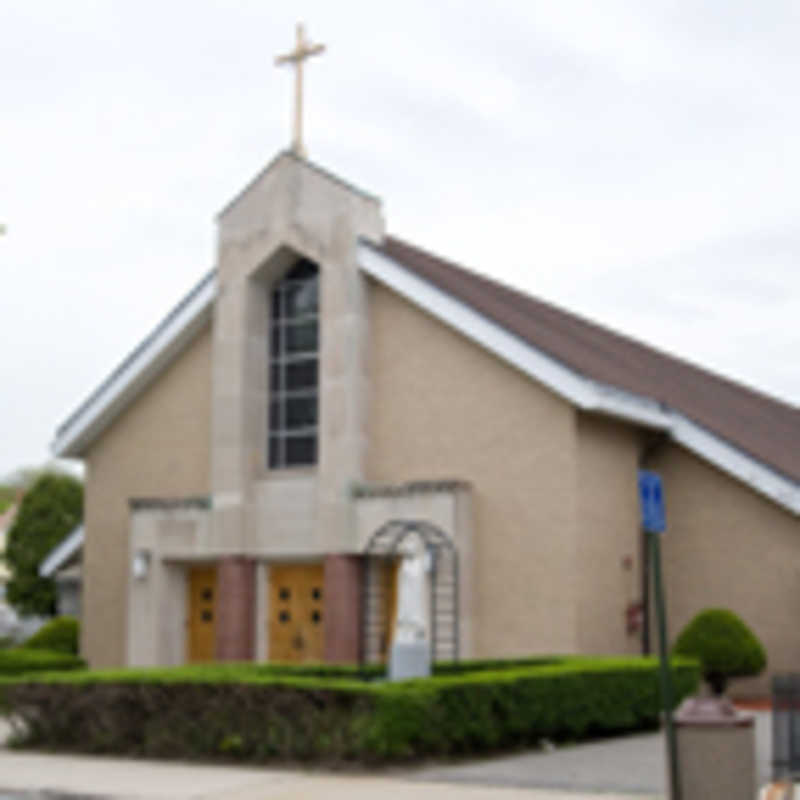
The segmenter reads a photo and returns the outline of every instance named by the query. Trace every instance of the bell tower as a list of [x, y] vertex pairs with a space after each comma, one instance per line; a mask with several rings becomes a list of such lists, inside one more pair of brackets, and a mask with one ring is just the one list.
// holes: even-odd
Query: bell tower
[[[366, 371], [367, 319], [365, 305], [365, 280], [356, 263], [356, 248], [359, 238], [379, 242], [385, 234], [380, 201], [289, 151], [282, 153], [221, 212], [218, 219], [218, 294], [214, 312], [212, 426], [212, 479], [215, 545], [226, 551], [296, 555], [346, 550], [350, 535], [347, 521], [350, 484], [362, 479], [366, 442]], [[300, 468], [270, 468], [268, 457], [269, 425], [270, 292], [276, 283], [301, 260], [316, 266], [319, 275], [318, 440], [316, 464]]]

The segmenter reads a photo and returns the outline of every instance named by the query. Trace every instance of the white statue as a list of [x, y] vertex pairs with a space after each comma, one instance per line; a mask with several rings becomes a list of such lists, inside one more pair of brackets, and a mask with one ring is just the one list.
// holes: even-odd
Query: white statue
[[397, 609], [389, 668], [389, 676], [391, 680], [402, 680], [430, 675], [431, 652], [428, 637], [428, 617], [429, 559], [423, 542], [412, 537], [404, 551], [398, 577]]
[[425, 640], [427, 629], [425, 614], [426, 603], [425, 596], [426, 576], [424, 558], [419, 552], [411, 556], [404, 556], [399, 572], [398, 586], [397, 614], [395, 624], [395, 642], [411, 643]]

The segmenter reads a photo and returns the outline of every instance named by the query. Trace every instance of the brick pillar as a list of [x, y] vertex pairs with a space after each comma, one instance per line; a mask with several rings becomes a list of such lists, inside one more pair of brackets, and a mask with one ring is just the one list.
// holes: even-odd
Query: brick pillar
[[216, 656], [219, 661], [253, 660], [255, 651], [255, 630], [254, 626], [256, 598], [255, 585], [255, 561], [241, 556], [232, 556], [219, 560], [217, 574], [217, 595]]
[[363, 558], [359, 556], [347, 555], [327, 555], [324, 566], [324, 610], [325, 638], [324, 653], [326, 662], [355, 664], [360, 660], [362, 645]]

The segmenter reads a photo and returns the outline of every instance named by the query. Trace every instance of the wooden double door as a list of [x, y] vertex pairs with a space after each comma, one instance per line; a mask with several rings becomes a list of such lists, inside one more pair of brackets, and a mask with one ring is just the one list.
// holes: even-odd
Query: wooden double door
[[[269, 612], [267, 624], [267, 633], [269, 645], [269, 659], [273, 661], [298, 663], [323, 661], [325, 628], [324, 609], [324, 571], [322, 563], [274, 564], [269, 569]], [[216, 658], [218, 584], [216, 566], [203, 565], [189, 568], [187, 572], [187, 602], [186, 657], [188, 662], [211, 662]]]
[[324, 573], [323, 564], [272, 564], [269, 569], [269, 595], [268, 636], [270, 661], [299, 663], [308, 662], [322, 662], [324, 658], [325, 621], [324, 616]]

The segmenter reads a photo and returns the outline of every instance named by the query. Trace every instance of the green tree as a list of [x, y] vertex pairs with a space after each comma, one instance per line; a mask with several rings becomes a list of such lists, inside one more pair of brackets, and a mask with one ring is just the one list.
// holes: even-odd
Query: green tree
[[766, 667], [766, 654], [762, 643], [740, 617], [728, 609], [712, 608], [700, 612], [687, 624], [678, 637], [673, 648], [673, 654], [696, 658], [700, 661], [704, 679], [708, 682], [715, 694], [722, 695], [730, 678], [756, 676]]
[[7, 587], [7, 599], [20, 613], [49, 615], [56, 611], [56, 594], [54, 581], [42, 578], [38, 574], [39, 565], [49, 552], [67, 536], [82, 520], [83, 486], [75, 477], [61, 473], [46, 473], [39, 476], [23, 498], [15, 520], [7, 535], [5, 559], [10, 568], [12, 575]]

